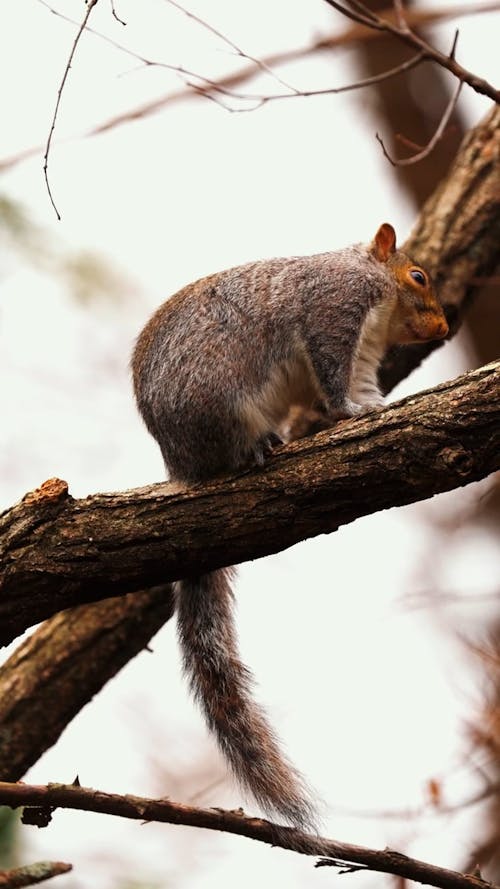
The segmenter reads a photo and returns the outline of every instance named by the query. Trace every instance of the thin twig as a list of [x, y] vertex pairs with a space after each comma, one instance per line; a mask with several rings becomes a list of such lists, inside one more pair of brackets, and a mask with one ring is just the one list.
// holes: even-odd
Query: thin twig
[[392, 820], [416, 820], [422, 818], [439, 817], [455, 814], [482, 803], [500, 792], [500, 781], [490, 783], [480, 790], [466, 798], [455, 803], [442, 803], [438, 805], [427, 803], [415, 808], [387, 809], [369, 809], [341, 807], [335, 807], [336, 813], [347, 817]]
[[395, 159], [389, 154], [379, 133], [376, 133], [376, 138], [380, 144], [385, 156], [393, 166], [400, 167], [412, 165], [427, 157], [432, 152], [436, 145], [442, 138], [448, 123], [457, 104], [459, 96], [463, 86], [463, 82], [459, 81], [455, 90], [451, 97], [447, 107], [435, 132], [431, 139], [423, 149], [417, 153], [407, 158], [401, 159]]
[[378, 17], [374, 14], [370, 12], [369, 16], [345, 7], [336, 0], [326, 0], [327, 3], [343, 15], [359, 24], [361, 24], [371, 28], [381, 29], [377, 21]]
[[[199, 86], [191, 81], [185, 80], [189, 87], [207, 99], [214, 101], [226, 110], [232, 112], [238, 112], [253, 111], [268, 103], [286, 99], [318, 97], [328, 95], [332, 95], [359, 89], [390, 79], [419, 65], [423, 60], [424, 56], [420, 53], [389, 70], [340, 87], [327, 87], [319, 89], [305, 90], [279, 94], [262, 94], [240, 93], [222, 86], [218, 82], [205, 80], [205, 84], [211, 85], [209, 90], [206, 85]], [[219, 93], [224, 96], [241, 101], [254, 103], [250, 108], [235, 108], [219, 100], [213, 93]], [[190, 76], [199, 76], [180, 68], [183, 74]]]
[[[382, 18], [379, 14], [373, 20], [347, 9], [335, 0], [324, 0], [327, 4], [341, 12], [347, 17], [364, 24], [372, 29], [389, 33], [408, 45], [423, 52], [428, 60], [435, 62], [450, 71], [461, 82], [465, 82], [477, 92], [488, 96], [496, 102], [500, 104], [500, 90], [495, 89], [492, 84], [463, 67], [450, 55], [446, 55], [429, 44], [406, 25], [401, 26], [386, 18]], [[364, 5], [357, 2], [356, 6]]]
[[407, 24], [404, 9], [402, 0], [393, 0], [394, 9], [396, 20], [400, 29], [407, 28]]
[[263, 72], [270, 76], [281, 85], [287, 89], [298, 92], [292, 85], [282, 79], [262, 60], [249, 54], [241, 49], [239, 46], [213, 26], [183, 6], [175, 0], [164, 0], [170, 5], [177, 9], [229, 46], [240, 57], [254, 64]]
[[[304, 58], [315, 53], [347, 46], [355, 40], [377, 39], [379, 31], [370, 29], [369, 25], [352, 25], [340, 34], [321, 37], [309, 45], [272, 54], [266, 57], [264, 64], [269, 67]], [[189, 87], [175, 92], [170, 91], [166, 94], [146, 103], [119, 114], [90, 129], [84, 136], [89, 137], [100, 134], [123, 124], [147, 117], [162, 110], [166, 106], [201, 94], [201, 88], [193, 89]], [[446, 9], [430, 10], [407, 10], [407, 21], [413, 25], [423, 26], [447, 20], [458, 15], [471, 15], [492, 12], [500, 9], [500, 0], [476, 0], [476, 3], [458, 3]], [[233, 87], [244, 82], [254, 75], [254, 66], [245, 68], [224, 76], [217, 81], [218, 86]], [[39, 151], [41, 147], [35, 147], [23, 151], [0, 161], [0, 170], [8, 169]], [[117, 49], [143, 61], [138, 54], [91, 27], [86, 28], [89, 33], [113, 46]], [[47, 0], [37, 0], [53, 14], [72, 24], [78, 24], [74, 20], [51, 7]], [[199, 74], [197, 79], [204, 80]]]
[[459, 28], [455, 29], [454, 38], [451, 50], [449, 55], [450, 59], [455, 59], [455, 55], [459, 34]]
[[48, 193], [49, 197], [59, 221], [61, 218], [54, 200], [51, 189], [48, 176], [48, 163], [52, 139], [56, 124], [60, 102], [65, 85], [78, 44], [82, 34], [86, 27], [90, 16], [93, 9], [99, 0], [88, 0], [87, 10], [76, 36], [65, 68], [62, 80], [59, 87], [56, 104], [45, 149], [43, 170]]
[[110, 0], [111, 4], [111, 9], [113, 17], [120, 23], [124, 26], [128, 25], [125, 21], [120, 18], [116, 12], [114, 1], [115, 0]]
[[[271, 95], [247, 94], [239, 93], [214, 85], [212, 92], [208, 92], [204, 87], [199, 87], [192, 82], [188, 82], [190, 87], [206, 98], [214, 101], [226, 110], [233, 112], [253, 111], [270, 102], [286, 99], [291, 99], [299, 96], [303, 98], [318, 97], [328, 95], [332, 95], [359, 89], [390, 79], [419, 65], [423, 60], [423, 54], [418, 54], [395, 67], [386, 71], [340, 87], [330, 87], [314, 90], [306, 90], [299, 93], [269, 94]], [[219, 92], [224, 95], [238, 100], [251, 101], [255, 103], [249, 108], [233, 108], [214, 97], [214, 92]]]
[[[100, 33], [87, 26], [87, 32], [99, 37], [115, 48], [125, 53], [140, 62], [141, 66], [162, 68], [180, 76], [189, 90], [196, 94], [210, 98], [226, 110], [231, 111], [239, 110], [231, 107], [214, 98], [213, 92], [217, 92], [232, 98], [257, 103], [253, 108], [240, 110], [253, 110], [262, 103], [261, 97], [248, 94], [239, 94], [224, 86], [224, 80], [215, 80], [183, 66], [149, 58], [136, 51], [129, 49], [114, 39]], [[74, 20], [54, 10], [46, 0], [39, 0], [39, 2], [52, 12], [67, 21], [75, 24]], [[284, 95], [286, 97], [304, 95], [292, 88], [293, 92]], [[272, 98], [280, 98], [279, 94]], [[241, 49], [241, 56], [245, 55]], [[200, 81], [199, 85], [196, 81]]]
[[44, 810], [48, 808], [63, 808], [102, 813], [147, 822], [156, 822], [205, 828], [247, 837], [270, 845], [329, 860], [339, 868], [363, 868], [376, 872], [393, 874], [442, 889], [492, 889], [491, 885], [475, 875], [461, 873], [422, 862], [390, 849], [376, 850], [308, 834], [296, 829], [274, 824], [264, 819], [246, 816], [241, 810], [203, 809], [177, 803], [163, 799], [159, 800], [128, 795], [112, 794], [72, 785], [52, 784], [41, 786], [0, 782], [0, 804], [15, 808], [23, 806]]

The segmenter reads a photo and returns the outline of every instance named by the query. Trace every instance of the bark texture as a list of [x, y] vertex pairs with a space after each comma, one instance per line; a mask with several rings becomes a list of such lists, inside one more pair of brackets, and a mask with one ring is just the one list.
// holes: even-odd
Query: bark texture
[[263, 469], [252, 469], [241, 475], [182, 490], [169, 485], [157, 485], [124, 493], [95, 495], [78, 501], [68, 495], [66, 482], [51, 480], [0, 517], [0, 641], [5, 644], [33, 623], [68, 607], [104, 598], [280, 551], [306, 538], [331, 531], [359, 517], [387, 508], [409, 503], [476, 481], [500, 467], [500, 361], [436, 388], [278, 450]]
[[[0, 775], [13, 780], [37, 760], [41, 752], [53, 743], [68, 721], [148, 639], [170, 615], [169, 592], [163, 597], [154, 589], [112, 600], [98, 603], [62, 613], [37, 630], [0, 670], [0, 697], [4, 730], [0, 737], [8, 752], [0, 755]], [[450, 322], [457, 328], [465, 308], [497, 263], [500, 225], [500, 108], [494, 108], [484, 121], [466, 136], [449, 176], [424, 208], [406, 248], [433, 270], [439, 281]], [[10, 527], [10, 539], [1, 541], [7, 560], [0, 569], [0, 624], [5, 642], [33, 623], [69, 604], [83, 601], [82, 591], [75, 582], [82, 563], [73, 539], [79, 516], [79, 504], [65, 497], [65, 483], [41, 486], [41, 504], [33, 494], [26, 503], [0, 517], [0, 526]], [[469, 440], [463, 452], [458, 428], [458, 451], [453, 437], [443, 446], [440, 465], [450, 486], [449, 469], [455, 460], [455, 483], [464, 484], [475, 474], [459, 473], [461, 459], [466, 470], [470, 452], [476, 460], [484, 448], [494, 454], [495, 419], [489, 411], [498, 401], [498, 384], [494, 384], [483, 423], [479, 404], [468, 405], [472, 415], [477, 411], [476, 442]], [[408, 348], [388, 356], [383, 368], [382, 379], [386, 392], [421, 362], [429, 348]], [[44, 540], [50, 541], [50, 520], [60, 518], [63, 511], [71, 518], [55, 549], [57, 558], [46, 576], [41, 565], [38, 586], [36, 557], [30, 574], [29, 560]], [[240, 545], [253, 526], [252, 498], [263, 484], [270, 510], [265, 535], [273, 528], [275, 509], [271, 508], [277, 496], [264, 480], [275, 461], [261, 473], [252, 475], [247, 504], [248, 519], [241, 520], [235, 531], [240, 537], [239, 554], [248, 559]], [[107, 561], [106, 542], [116, 526], [112, 497], [93, 499], [97, 521], [104, 516], [108, 530], [102, 541], [86, 540], [87, 548], [93, 549], [96, 563]], [[140, 525], [142, 510], [154, 515], [156, 526], [152, 533], [165, 537], [169, 519], [156, 505], [161, 503], [165, 486], [147, 493], [136, 514]], [[326, 454], [328, 436], [294, 446], [282, 460], [290, 460], [298, 447], [305, 447], [306, 465], [317, 460], [319, 472]], [[368, 418], [348, 432], [347, 439], [358, 442], [343, 470], [353, 473], [368, 444], [363, 438]], [[282, 491], [282, 523], [297, 522], [290, 530], [297, 531], [300, 518], [291, 488]], [[305, 510], [317, 495], [319, 514], [329, 515], [333, 529], [332, 498], [325, 498], [325, 492], [310, 487], [304, 492]], [[101, 599], [112, 594], [117, 585], [113, 576], [103, 574], [84, 595]], [[40, 712], [30, 721], [30, 711], [39, 697], [50, 703], [53, 729], [40, 722]], [[414, 439], [417, 452], [408, 468], [409, 477], [427, 477], [432, 469], [418, 453], [418, 439]], [[198, 531], [203, 544], [205, 514], [214, 496], [211, 488], [206, 497], [198, 492]], [[388, 466], [386, 485], [390, 486], [392, 460], [400, 457], [398, 441], [394, 453], [385, 455]], [[372, 503], [372, 481], [364, 478], [362, 495]], [[419, 413], [412, 428], [426, 427], [427, 419]], [[289, 477], [297, 479], [302, 471], [300, 459]], [[142, 589], [147, 579], [134, 577], [132, 586]], [[339, 443], [334, 460], [347, 458]], [[12, 738], [24, 747], [13, 756]], [[453, 413], [458, 400], [450, 399], [447, 413]], [[53, 597], [50, 578], [58, 581]], [[18, 597], [15, 589], [19, 577], [22, 588]], [[358, 475], [352, 476], [355, 495]], [[141, 554], [142, 544], [139, 538], [136, 553]], [[126, 535], [122, 543], [131, 550]], [[407, 430], [411, 446], [412, 427]], [[46, 647], [53, 657], [46, 659]], [[236, 548], [230, 559], [237, 560]], [[162, 560], [161, 581], [165, 580]]]
[[25, 805], [23, 821], [44, 826], [49, 823], [54, 807], [103, 813], [136, 820], [194, 826], [244, 836], [274, 846], [313, 856], [322, 856], [316, 865], [343, 868], [343, 872], [366, 870], [395, 875], [442, 889], [497, 889], [475, 874], [465, 874], [428, 864], [391, 849], [377, 850], [325, 838], [288, 827], [279, 826], [262, 819], [247, 817], [241, 810], [201, 809], [163, 799], [150, 799], [131, 795], [121, 796], [75, 785], [52, 784], [47, 786], [0, 783], [0, 803], [15, 808]]
[[[496, 269], [500, 261], [500, 106], [495, 106], [485, 120], [467, 134], [448, 176], [427, 201], [412, 233], [403, 248], [433, 275], [453, 335], [460, 325], [465, 311], [485, 281]], [[439, 342], [396, 349], [389, 353], [383, 365], [380, 377], [383, 389], [387, 393], [431, 352], [443, 344]]]
[[90, 606], [83, 606], [60, 613], [44, 623], [33, 635], [21, 644], [0, 671], [0, 775], [3, 780], [15, 781], [20, 779], [31, 765], [57, 740], [64, 728], [101, 687], [133, 657], [145, 647], [153, 634], [170, 618], [173, 610], [173, 601], [170, 588], [166, 585], [118, 598], [107, 599]]

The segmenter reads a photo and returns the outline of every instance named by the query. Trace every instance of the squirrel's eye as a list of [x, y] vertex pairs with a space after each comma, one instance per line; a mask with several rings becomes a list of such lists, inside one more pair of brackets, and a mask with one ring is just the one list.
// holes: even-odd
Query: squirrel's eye
[[422, 286], [426, 286], [426, 277], [422, 270], [416, 269], [410, 269], [410, 275], [415, 282]]

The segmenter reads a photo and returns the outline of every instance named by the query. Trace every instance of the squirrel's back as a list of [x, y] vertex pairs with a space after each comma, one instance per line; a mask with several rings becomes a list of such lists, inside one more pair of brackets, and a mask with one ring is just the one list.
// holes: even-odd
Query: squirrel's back
[[[378, 367], [389, 345], [439, 338], [447, 334], [447, 323], [427, 273], [396, 248], [393, 226], [382, 224], [370, 245], [350, 247], [333, 253], [256, 262], [213, 275], [185, 287], [159, 308], [138, 339], [132, 363], [137, 403], [149, 430], [159, 443], [171, 479], [193, 483], [231, 472], [250, 461], [262, 462], [264, 455], [281, 435], [289, 410], [297, 405], [301, 408], [290, 437], [303, 434], [383, 403], [378, 383]], [[199, 577], [189, 577], [176, 583], [179, 635], [186, 674], [222, 751], [239, 781], [268, 810], [301, 827], [314, 825], [314, 810], [302, 778], [284, 756], [263, 711], [252, 701], [250, 675], [238, 656], [229, 571], [224, 569]]]
[[264, 260], [239, 266], [199, 280], [178, 291], [157, 310], [138, 338], [132, 363], [137, 401], [149, 430], [159, 442], [171, 477], [183, 481], [202, 480], [239, 467], [253, 457], [255, 442], [278, 430], [293, 403], [308, 406], [322, 396], [304, 344], [314, 328], [329, 330], [332, 351], [353, 350], [364, 317], [372, 306], [381, 301], [389, 288], [386, 272], [363, 245], [318, 255]]

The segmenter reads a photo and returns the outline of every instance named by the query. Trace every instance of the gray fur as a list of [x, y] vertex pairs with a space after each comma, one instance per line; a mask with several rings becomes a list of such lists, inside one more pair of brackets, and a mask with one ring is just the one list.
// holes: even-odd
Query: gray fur
[[[134, 358], [134, 379], [138, 406], [152, 435], [158, 440], [170, 477], [185, 482], [198, 482], [240, 467], [253, 458], [261, 445], [261, 438], [255, 440], [240, 418], [244, 403], [257, 400], [276, 368], [293, 364], [299, 355], [307, 355], [332, 418], [352, 413], [345, 408], [352, 361], [362, 323], [370, 307], [377, 304], [388, 289], [386, 269], [363, 247], [352, 247], [336, 252], [307, 257], [262, 261], [226, 271], [190, 285], [161, 306], [139, 339]], [[280, 430], [271, 426], [261, 431], [263, 438]], [[285, 418], [289, 406], [285, 404], [282, 411]]]
[[[371, 246], [354, 246], [333, 253], [256, 262], [216, 274], [187, 286], [160, 307], [138, 339], [132, 363], [137, 404], [149, 430], [159, 443], [171, 479], [192, 484], [235, 470], [251, 461], [262, 462], [266, 452], [282, 434], [292, 405], [301, 407], [311, 429], [319, 428], [382, 402], [377, 380], [378, 367], [390, 339], [391, 318], [396, 318], [403, 338], [408, 336], [407, 316], [414, 317], [420, 339], [437, 323], [443, 336], [448, 328], [429, 282], [424, 294], [407, 276], [411, 261], [396, 250], [393, 227], [383, 224]], [[313, 807], [303, 780], [283, 755], [263, 711], [251, 700], [251, 675], [239, 659], [231, 606], [230, 571], [223, 570], [177, 583], [179, 637], [187, 676], [209, 724], [237, 778], [264, 808], [301, 827], [314, 825]], [[307, 434], [307, 425], [299, 420], [294, 426]]]

